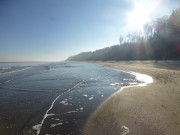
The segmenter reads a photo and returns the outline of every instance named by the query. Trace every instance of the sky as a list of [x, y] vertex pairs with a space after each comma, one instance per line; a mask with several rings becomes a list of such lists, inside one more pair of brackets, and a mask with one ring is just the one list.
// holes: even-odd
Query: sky
[[80, 52], [91, 51], [118, 44], [120, 35], [124, 36], [129, 32], [136, 30], [136, 26], [131, 25], [134, 20], [129, 18], [129, 14], [135, 16], [134, 14], [137, 3], [141, 3], [141, 10], [138, 12], [145, 13], [144, 16], [149, 19], [155, 19], [164, 15], [170, 15], [173, 9], [180, 7], [180, 3], [179, 0], [0, 0], [0, 62], [34, 61], [60, 61], [64, 60], [70, 56], [80, 53]]

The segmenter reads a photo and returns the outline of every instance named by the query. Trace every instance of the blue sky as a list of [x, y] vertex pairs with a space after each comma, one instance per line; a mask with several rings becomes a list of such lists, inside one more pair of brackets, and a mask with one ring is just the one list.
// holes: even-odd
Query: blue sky
[[[79, 52], [90, 51], [113, 45], [118, 44], [120, 35], [126, 35], [129, 31], [133, 31], [135, 28], [127, 28], [127, 14], [133, 10], [135, 0], [1, 0], [0, 3], [0, 61], [58, 61], [66, 59], [69, 56], [79, 53]], [[173, 9], [180, 7], [180, 3], [179, 0], [152, 0], [148, 4], [149, 0], [143, 0], [144, 7], [155, 6], [149, 17], [153, 19], [165, 15], [170, 15]]]

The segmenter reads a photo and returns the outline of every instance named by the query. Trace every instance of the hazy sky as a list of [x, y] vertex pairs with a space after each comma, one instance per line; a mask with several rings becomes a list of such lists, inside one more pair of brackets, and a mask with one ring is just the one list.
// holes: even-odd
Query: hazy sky
[[[91, 51], [113, 45], [118, 44], [120, 35], [125, 35], [129, 32], [134, 30], [135, 28], [131, 27], [127, 27], [128, 23], [128, 14], [133, 12], [135, 5], [135, 1], [137, 2], [140, 0], [0, 0], [0, 61], [58, 61], [66, 59], [67, 57], [83, 51]], [[166, 15], [170, 15], [173, 9], [180, 7], [180, 0], [142, 0], [141, 2], [145, 11], [148, 8], [152, 10], [148, 13], [148, 18], [153, 19]]]

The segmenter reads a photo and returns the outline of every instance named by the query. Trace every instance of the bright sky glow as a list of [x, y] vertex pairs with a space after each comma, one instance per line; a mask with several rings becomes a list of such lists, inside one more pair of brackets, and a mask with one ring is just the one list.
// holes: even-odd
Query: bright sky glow
[[134, 9], [128, 13], [128, 27], [133, 28], [134, 28], [138, 31], [143, 31], [143, 25], [149, 21], [150, 21], [149, 14], [150, 14], [150, 10], [144, 7], [143, 8], [142, 1], [138, 1], [140, 2], [135, 2]]
[[155, 19], [164, 15], [170, 15], [173, 9], [180, 7], [180, 3], [179, 0], [0, 0], [0, 62], [5, 61], [57, 61], [64, 60], [70, 56], [81, 52], [92, 51], [106, 47], [119, 44], [119, 36], [123, 34], [124, 38], [129, 32], [133, 32], [138, 29], [142, 29], [143, 24], [152, 19]]

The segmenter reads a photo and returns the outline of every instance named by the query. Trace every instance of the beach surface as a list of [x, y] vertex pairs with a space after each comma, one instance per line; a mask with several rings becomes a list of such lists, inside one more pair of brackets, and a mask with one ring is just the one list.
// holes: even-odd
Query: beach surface
[[127, 135], [125, 134], [132, 135], [180, 135], [180, 61], [129, 61], [127, 62], [93, 62], [104, 66], [119, 69], [126, 71], [131, 71], [149, 75], [153, 78], [153, 83], [148, 84], [145, 86], [141, 86], [125, 87], [119, 91], [113, 94], [99, 106], [89, 118], [84, 128], [83, 134], [86, 135]]

